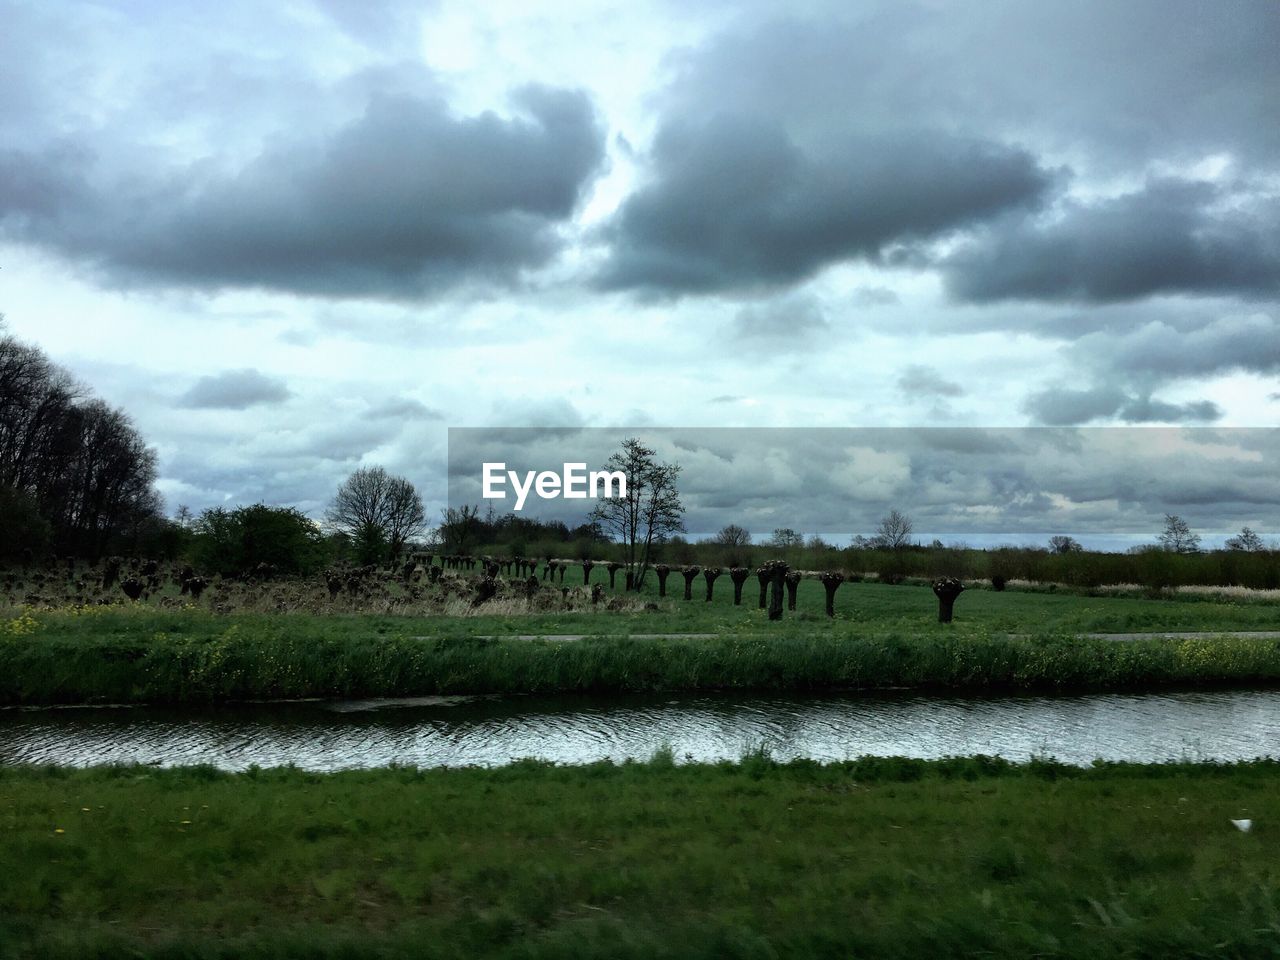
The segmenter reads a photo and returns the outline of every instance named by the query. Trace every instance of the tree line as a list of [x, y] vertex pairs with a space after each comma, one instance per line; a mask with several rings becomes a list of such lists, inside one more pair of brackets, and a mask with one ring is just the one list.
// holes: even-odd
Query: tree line
[[339, 487], [321, 525], [295, 508], [263, 504], [206, 510], [196, 516], [181, 506], [174, 521], [165, 519], [154, 486], [157, 460], [125, 413], [103, 402], [36, 348], [0, 331], [0, 553], [0, 559], [58, 554], [96, 558], [113, 552], [186, 560], [205, 572], [237, 575], [265, 568], [283, 575], [308, 575], [334, 563], [363, 565], [391, 562], [420, 547], [447, 553], [616, 560], [626, 566], [632, 587], [640, 590], [653, 563], [750, 566], [781, 557], [797, 568], [871, 572], [890, 582], [910, 576], [952, 575], [1067, 583], [1082, 586], [1130, 582], [1158, 586], [1211, 583], [1280, 588], [1280, 555], [1247, 526], [1220, 551], [1200, 553], [1200, 539], [1181, 517], [1169, 515], [1155, 545], [1122, 554], [1088, 552], [1070, 535], [1053, 536], [1045, 548], [971, 549], [914, 542], [911, 518], [894, 508], [871, 536], [856, 536], [845, 548], [781, 527], [763, 544], [753, 544], [750, 532], [733, 523], [698, 544], [684, 539], [684, 508], [678, 489], [679, 465], [665, 463], [637, 438], [626, 438], [605, 466], [627, 474], [627, 495], [601, 500], [578, 526], [512, 514], [481, 516], [477, 506], [450, 507], [429, 535], [422, 499], [414, 484], [377, 466], [357, 468]]
[[0, 518], [6, 533], [0, 540], [0, 554], [19, 556], [55, 552], [90, 557], [151, 543], [167, 533], [159, 496], [155, 493], [156, 458], [125, 412], [92, 395], [91, 391], [36, 347], [18, 340], [0, 327]]

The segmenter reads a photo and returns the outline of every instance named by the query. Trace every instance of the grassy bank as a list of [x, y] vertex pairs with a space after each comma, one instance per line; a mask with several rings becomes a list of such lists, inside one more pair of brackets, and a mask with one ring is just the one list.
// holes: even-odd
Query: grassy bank
[[[1123, 643], [1053, 632], [1016, 635], [989, 632], [972, 624], [945, 626], [924, 619], [790, 621], [770, 627], [755, 611], [717, 622], [710, 637], [641, 636], [664, 626], [646, 617], [510, 618], [417, 621], [398, 617], [330, 617], [303, 615], [216, 616], [205, 611], [94, 610], [83, 615], [44, 614], [12, 622], [0, 641], [0, 703], [181, 702], [279, 698], [397, 696], [430, 694], [685, 691], [724, 689], [793, 690], [900, 687], [985, 692], [1132, 690], [1195, 686], [1264, 686], [1280, 682], [1280, 640], [1269, 638], [1148, 639]], [[519, 631], [560, 632], [610, 633], [574, 641], [530, 640], [511, 635]]]
[[[1085, 770], [974, 759], [936, 762], [871, 759], [836, 765], [774, 764], [760, 757], [718, 766], [674, 766], [662, 757], [649, 764], [560, 768], [528, 763], [492, 770], [386, 770], [311, 776], [286, 770], [230, 775], [209, 771], [1, 769], [0, 934], [8, 957], [564, 957], [1049, 956], [1072, 957], [1261, 956], [1280, 952], [1280, 764], [1262, 762], [1232, 766], [1108, 766]], [[1256, 824], [1246, 835], [1228, 821], [1246, 816]]]

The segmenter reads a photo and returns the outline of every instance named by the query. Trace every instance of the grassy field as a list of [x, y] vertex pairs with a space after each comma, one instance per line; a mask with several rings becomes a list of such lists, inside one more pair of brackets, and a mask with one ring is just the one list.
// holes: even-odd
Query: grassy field
[[[1258, 686], [1280, 682], [1280, 642], [1272, 638], [1207, 638], [1119, 643], [1075, 636], [1085, 631], [1220, 631], [1276, 628], [1276, 606], [1256, 603], [1184, 602], [975, 591], [960, 598], [957, 623], [937, 624], [928, 588], [851, 583], [842, 588], [840, 617], [795, 616], [771, 625], [756, 608], [674, 601], [649, 612], [574, 611], [453, 617], [287, 614], [215, 614], [203, 609], [162, 609], [141, 605], [21, 614], [0, 624], [0, 703], [179, 702], [296, 697], [395, 696], [440, 693], [533, 693], [731, 689], [815, 689], [908, 686], [958, 691], [1123, 690], [1212, 685]], [[586, 634], [588, 639], [571, 642], [519, 639], [524, 634]], [[710, 634], [696, 637], [642, 636], [681, 633]]]
[[[785, 613], [782, 624], [770, 624], [756, 605], [758, 586], [747, 584], [742, 606], [732, 604], [732, 584], [721, 576], [712, 603], [704, 602], [700, 580], [692, 602], [678, 599], [682, 586], [661, 600], [651, 590], [637, 598], [627, 595], [625, 609], [594, 608], [579, 585], [572, 609], [531, 610], [523, 600], [504, 600], [474, 608], [458, 602], [456, 615], [415, 616], [412, 612], [389, 612], [382, 620], [368, 610], [350, 610], [340, 602], [318, 610], [232, 610], [229, 616], [252, 613], [276, 614], [304, 619], [310, 614], [337, 623], [396, 621], [404, 631], [422, 633], [506, 634], [599, 632], [612, 634], [786, 630], [799, 623], [809, 632], [838, 632], [849, 624], [880, 629], [923, 631], [1047, 632], [1147, 632], [1151, 631], [1280, 630], [1280, 603], [1237, 598], [1189, 595], [1174, 599], [1038, 591], [973, 589], [962, 594], [956, 604], [955, 623], [948, 628], [936, 623], [937, 601], [927, 585], [884, 585], [873, 582], [844, 583], [836, 592], [834, 621], [823, 616], [824, 590], [818, 582], [806, 579], [799, 584], [797, 611]], [[116, 630], [115, 624], [167, 624], [188, 614], [195, 623], [202, 613], [218, 613], [198, 603], [119, 602], [105, 607], [85, 606], [78, 609], [12, 608], [0, 622], [0, 632], [26, 612], [62, 631], [98, 632], [103, 623]], [[657, 609], [643, 609], [646, 601]], [[224, 622], [212, 616], [209, 623]]]
[[[934, 762], [874, 759], [831, 765], [773, 763], [759, 756], [716, 766], [676, 765], [661, 756], [650, 763], [562, 768], [530, 763], [489, 770], [380, 770], [314, 776], [284, 769], [233, 775], [204, 770], [0, 768], [0, 938], [4, 957], [571, 957], [1048, 956], [1063, 957], [1274, 956], [1280, 947], [1280, 764], [1109, 766], [1086, 770], [975, 759]], [[1248, 817], [1255, 828], [1242, 834], [1228, 821]]]

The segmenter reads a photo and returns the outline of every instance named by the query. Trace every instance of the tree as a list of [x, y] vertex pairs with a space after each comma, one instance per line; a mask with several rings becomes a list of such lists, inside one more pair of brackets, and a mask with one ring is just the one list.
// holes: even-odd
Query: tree
[[1201, 538], [1192, 532], [1186, 521], [1177, 515], [1167, 514], [1165, 518], [1165, 527], [1158, 539], [1164, 551], [1182, 554], [1190, 554], [1198, 552]]
[[40, 514], [34, 499], [25, 492], [9, 486], [0, 486], [0, 530], [4, 530], [4, 536], [0, 538], [0, 560], [14, 560], [29, 556], [40, 557], [48, 551], [51, 534], [49, 524]]
[[282, 574], [311, 574], [324, 567], [327, 551], [322, 533], [315, 522], [294, 508], [257, 504], [229, 510], [214, 508], [203, 511], [194, 523], [191, 556], [193, 564], [201, 570], [231, 576], [248, 573], [261, 564], [269, 565]]
[[1245, 525], [1238, 536], [1227, 539], [1225, 545], [1228, 550], [1252, 552], [1260, 552], [1266, 549], [1260, 536]]
[[[447, 553], [467, 553], [479, 542], [483, 526], [478, 514], [478, 506], [463, 505], [459, 509], [450, 507], [443, 510], [438, 532], [442, 548]], [[523, 554], [523, 550], [516, 550], [516, 554]]]
[[1049, 543], [1049, 547], [1052, 552], [1060, 554], [1064, 554], [1082, 551], [1082, 546], [1075, 538], [1065, 535], [1055, 535], [1050, 538]]
[[804, 539], [803, 534], [791, 528], [775, 528], [768, 542], [770, 546], [781, 549], [785, 549], [802, 546]]
[[623, 544], [625, 561], [634, 589], [639, 590], [647, 572], [653, 546], [664, 542], [670, 535], [684, 530], [684, 508], [676, 485], [681, 467], [658, 461], [654, 450], [643, 445], [639, 439], [629, 438], [623, 441], [621, 449], [607, 459], [605, 470], [622, 472], [626, 479], [625, 495], [600, 499], [590, 516], [611, 538]]
[[750, 545], [752, 538], [750, 532], [737, 524], [729, 524], [723, 528], [711, 538], [711, 542], [717, 545], [733, 548], [737, 548]]
[[425, 514], [421, 498], [412, 484], [407, 479], [390, 475], [383, 467], [358, 468], [340, 487], [326, 517], [332, 525], [350, 539], [361, 563], [372, 563], [398, 556], [410, 539], [420, 533], [425, 523]]
[[877, 546], [893, 550], [899, 550], [911, 544], [911, 536], [913, 529], [913, 524], [910, 518], [896, 509], [892, 509], [888, 515], [881, 520], [874, 539]]
[[125, 542], [138, 543], [141, 529], [155, 526], [160, 517], [160, 500], [153, 487], [156, 474], [155, 456], [124, 412], [90, 396], [87, 390], [36, 348], [5, 334], [0, 337], [0, 485], [20, 492], [30, 499], [49, 527], [51, 548], [63, 553], [97, 556]]

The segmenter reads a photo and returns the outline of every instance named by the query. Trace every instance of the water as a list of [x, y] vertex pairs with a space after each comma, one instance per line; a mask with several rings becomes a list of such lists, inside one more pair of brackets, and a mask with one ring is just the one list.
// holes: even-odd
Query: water
[[208, 764], [227, 769], [290, 764], [317, 771], [398, 763], [422, 766], [497, 765], [528, 756], [566, 763], [647, 758], [667, 744], [679, 760], [738, 759], [745, 751], [765, 745], [776, 758], [846, 759], [862, 755], [900, 755], [925, 758], [982, 753], [1019, 761], [1042, 755], [1078, 765], [1098, 759], [1140, 761], [1245, 759], [1280, 755], [1280, 690], [1152, 694], [978, 699], [853, 694], [821, 697], [723, 695], [690, 697], [424, 698], [413, 700], [234, 705], [199, 710], [119, 707], [0, 711], [0, 761], [85, 765], [109, 763]]

